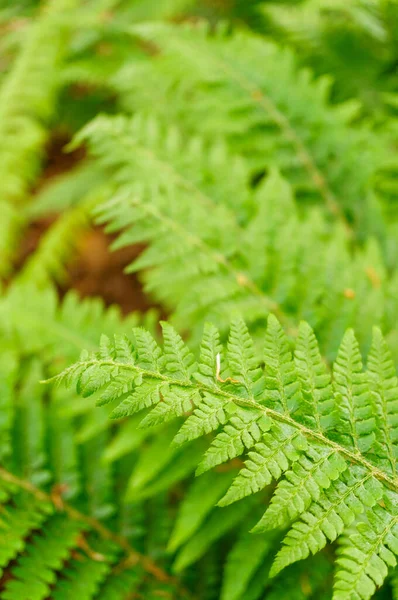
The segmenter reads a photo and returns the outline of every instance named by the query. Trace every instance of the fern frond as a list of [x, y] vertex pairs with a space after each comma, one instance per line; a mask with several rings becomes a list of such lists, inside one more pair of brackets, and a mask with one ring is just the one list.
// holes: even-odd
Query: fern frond
[[43, 236], [37, 249], [24, 265], [23, 269], [16, 279], [24, 281], [30, 281], [39, 287], [47, 285], [52, 281], [60, 283], [66, 280], [66, 265], [74, 252], [81, 236], [88, 229], [90, 222], [90, 213], [99, 201], [97, 194], [89, 194], [78, 206], [67, 211], [61, 215]]
[[358, 343], [352, 330], [348, 330], [343, 339], [334, 364], [334, 378], [337, 418], [336, 430], [341, 434], [347, 436], [346, 444], [351, 445], [355, 452], [365, 454], [372, 445], [374, 440], [375, 424], [367, 382], [363, 370], [362, 361]]
[[306, 322], [301, 322], [299, 329], [299, 333], [296, 344], [295, 353], [295, 363], [297, 374], [301, 384], [302, 396], [302, 408], [299, 409], [312, 428], [319, 430], [328, 429], [332, 426], [333, 420], [333, 404], [331, 388], [331, 381], [329, 373], [319, 351], [317, 340], [310, 326]]
[[334, 482], [325, 492], [324, 498], [318, 503], [302, 514], [301, 520], [295, 523], [285, 538], [283, 547], [278, 554], [274, 567], [274, 572], [278, 572], [287, 565], [304, 558], [321, 550], [329, 541], [333, 541], [355, 522], [356, 518], [368, 507], [374, 506], [382, 491], [381, 487], [376, 484], [369, 475], [358, 469], [354, 469], [349, 473], [345, 472], [339, 482]]
[[[63, 302], [59, 302], [55, 289], [48, 287], [41, 289], [30, 283], [12, 285], [0, 301], [0, 330], [6, 339], [10, 339], [22, 355], [31, 355], [37, 353], [44, 359], [55, 361], [56, 359], [68, 362], [77, 358], [83, 348], [87, 347], [93, 349], [98, 348], [98, 329], [101, 328], [109, 335], [116, 331], [122, 334], [139, 324], [138, 315], [134, 313], [123, 322], [118, 307], [112, 307], [106, 310], [100, 299], [90, 299], [80, 300], [75, 292], [71, 291], [65, 297]], [[41, 318], [46, 314], [46, 319]]]
[[[130, 93], [125, 103], [128, 110], [136, 107], [145, 108], [149, 97], [156, 100], [150, 105], [168, 118], [184, 123], [191, 132], [200, 121], [202, 131], [210, 136], [219, 135], [227, 136], [234, 150], [249, 156], [256, 171], [276, 164], [290, 181], [294, 182], [301, 198], [306, 201], [321, 198], [330, 213], [343, 221], [361, 220], [368, 209], [363, 204], [371, 187], [372, 174], [387, 157], [371, 132], [351, 125], [359, 107], [355, 102], [339, 106], [330, 105], [329, 97], [330, 81], [327, 77], [316, 81], [308, 71], [298, 69], [295, 58], [287, 49], [283, 50], [259, 37], [240, 32], [230, 35], [221, 28], [216, 34], [210, 35], [206, 26], [171, 26], [158, 23], [134, 26], [131, 33], [160, 47], [161, 57], [142, 68], [142, 77], [156, 83], [157, 95], [150, 83], [142, 93], [134, 83], [142, 78], [130, 74], [128, 65], [122, 72], [116, 84], [121, 93], [127, 88]], [[360, 147], [364, 155], [359, 168], [357, 159]], [[344, 157], [339, 166], [334, 162], [336, 156]]]
[[[77, 6], [75, 0], [66, 0], [60, 3], [50, 1], [36, 21], [32, 24], [13, 67], [7, 75], [0, 89], [0, 143], [1, 147], [0, 168], [0, 178], [2, 182], [0, 202], [11, 220], [6, 229], [7, 237], [14, 237], [19, 228], [19, 211], [15, 211], [14, 206], [21, 206], [37, 174], [47, 134], [47, 125], [54, 112], [58, 77], [57, 72], [66, 42], [65, 37], [68, 30], [68, 18], [60, 18]], [[1, 236], [1, 255], [12, 248], [9, 241], [3, 246], [5, 237]], [[9, 266], [6, 262], [5, 269]]]
[[46, 494], [25, 480], [16, 477], [8, 471], [0, 469], [1, 515], [0, 528], [2, 532], [0, 547], [0, 567], [10, 567], [1, 595], [8, 600], [16, 600], [26, 596], [34, 600], [44, 600], [50, 594], [54, 599], [64, 600], [78, 593], [79, 598], [90, 600], [106, 598], [110, 600], [122, 600], [127, 592], [144, 590], [149, 580], [158, 593], [166, 586], [175, 598], [188, 598], [187, 593], [176, 585], [174, 579], [149, 557], [141, 554], [132, 548], [127, 540], [103, 526], [100, 522], [80, 512], [65, 502], [58, 506], [51, 495]]
[[375, 505], [372, 512], [368, 512], [358, 520], [354, 531], [351, 531], [349, 536], [343, 536], [337, 560], [339, 566], [336, 577], [334, 598], [341, 600], [353, 593], [358, 593], [364, 598], [370, 598], [376, 590], [384, 581], [388, 573], [388, 568], [396, 566], [397, 539], [398, 535], [396, 509], [393, 505], [395, 501], [394, 497], [386, 493], [383, 497], [383, 506]]
[[[118, 359], [118, 341], [104, 343], [101, 352], [89, 355], [56, 377], [54, 381], [74, 384], [86, 395], [106, 390], [115, 380], [124, 381], [137, 390], [156, 381], [179, 403], [182, 395], [187, 401], [185, 422], [174, 440], [179, 443], [220, 428], [199, 466], [199, 473], [247, 452], [245, 464], [219, 504], [225, 505], [259, 491], [274, 479], [279, 480], [267, 511], [256, 526], [254, 531], [292, 526], [271, 570], [272, 576], [286, 566], [322, 549], [327, 542], [341, 538], [343, 545], [337, 568], [335, 597], [368, 599], [385, 578], [389, 567], [394, 565], [397, 548], [395, 542], [397, 484], [389, 466], [389, 447], [385, 429], [379, 430], [370, 410], [369, 398], [375, 384], [381, 391], [394, 383], [386, 348], [379, 332], [375, 332], [375, 340], [368, 360], [373, 372], [363, 373], [361, 356], [353, 332], [349, 330], [343, 339], [334, 367], [332, 383], [323, 365], [311, 329], [302, 324], [297, 345], [298, 373], [282, 329], [274, 317], [270, 315], [264, 357], [265, 367], [255, 363], [251, 343], [243, 323], [237, 322], [232, 328], [226, 358], [226, 373], [232, 373], [234, 377], [223, 377], [216, 353], [215, 378], [202, 378], [200, 372], [209, 374], [209, 343], [219, 345], [213, 329], [207, 328], [202, 352], [204, 366], [196, 365], [181, 340], [168, 326], [165, 332], [165, 348], [156, 367], [143, 368], [139, 363], [140, 352], [134, 345]], [[200, 555], [206, 527], [201, 528], [196, 545], [194, 537], [177, 558], [176, 568], [180, 570]], [[332, 428], [319, 426], [325, 413], [325, 402], [335, 417]], [[220, 524], [215, 531], [220, 533], [235, 520], [235, 512], [228, 511], [224, 525]], [[311, 390], [308, 383], [314, 380], [314, 368], [318, 369], [319, 377]], [[387, 364], [385, 373], [378, 368], [375, 376], [376, 364]], [[155, 399], [158, 406], [163, 403], [163, 393]], [[374, 583], [366, 587], [363, 583], [369, 576]], [[241, 500], [237, 507], [248, 507], [247, 500]], [[182, 368], [184, 361], [190, 366], [188, 371]], [[130, 403], [136, 402], [133, 391]], [[378, 563], [378, 575], [373, 571]]]
[[398, 384], [394, 364], [388, 347], [379, 329], [375, 329], [373, 335], [373, 343], [369, 353], [367, 366], [371, 382], [371, 389], [374, 396], [374, 403], [376, 407], [376, 421], [379, 434], [379, 443], [382, 445], [378, 452], [376, 445], [375, 451], [379, 453], [380, 460], [384, 461], [384, 468], [391, 470], [392, 475], [396, 475], [396, 462], [398, 454], [397, 443], [397, 429], [394, 415], [398, 397]]
[[[240, 312], [254, 331], [264, 334], [264, 319], [271, 311], [285, 324], [291, 324], [291, 314], [310, 321], [320, 339], [322, 349], [328, 357], [334, 358], [338, 343], [346, 328], [355, 327], [362, 347], [368, 347], [370, 327], [376, 323], [384, 326], [387, 332], [394, 327], [395, 295], [395, 277], [386, 270], [378, 244], [371, 239], [364, 248], [356, 248], [354, 254], [341, 226], [332, 226], [318, 210], [300, 215], [290, 186], [275, 170], [253, 191], [249, 186], [246, 165], [239, 160], [231, 174], [231, 162], [235, 162], [222, 145], [206, 149], [206, 144], [196, 138], [184, 144], [184, 136], [173, 128], [166, 128], [157, 120], [137, 115], [132, 119], [100, 117], [81, 132], [76, 141], [87, 141], [104, 169], [116, 171], [119, 185], [114, 195], [98, 208], [99, 219], [110, 233], [121, 232], [114, 248], [143, 243], [146, 247], [129, 269], [143, 273], [145, 290], [173, 312], [173, 322], [178, 328], [190, 331], [196, 342], [204, 320], [213, 321], [225, 331], [235, 314]], [[318, 257], [324, 257], [325, 269], [319, 269]]]
[[[266, 11], [280, 37], [296, 50], [301, 62], [309, 64], [319, 73], [330, 73], [335, 80], [335, 92], [338, 98], [358, 97], [369, 116], [379, 119], [386, 108], [386, 91], [394, 88], [394, 73], [389, 71], [388, 67], [394, 60], [394, 45], [397, 10], [395, 2], [355, 2], [349, 3], [325, 0], [321, 2], [316, 0], [301, 3], [289, 8], [272, 4], [266, 7]], [[348, 48], [351, 57], [346, 61]]]
[[83, 198], [85, 198], [102, 184], [104, 183], [103, 173], [90, 162], [84, 162], [71, 170], [52, 178], [41, 187], [34, 196], [34, 202], [29, 203], [25, 206], [24, 213], [29, 220], [33, 221], [49, 215], [57, 215], [72, 208], [77, 206]]

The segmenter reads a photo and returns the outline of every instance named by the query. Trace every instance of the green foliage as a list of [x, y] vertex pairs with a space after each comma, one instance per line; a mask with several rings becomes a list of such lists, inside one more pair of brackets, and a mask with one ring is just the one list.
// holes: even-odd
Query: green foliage
[[51, 592], [51, 597], [58, 600], [70, 598], [74, 595], [85, 600], [108, 598], [115, 600], [125, 598], [127, 593], [172, 593], [175, 598], [186, 598], [185, 593], [177, 588], [169, 577], [147, 558], [134, 551], [125, 540], [115, 535], [94, 519], [90, 519], [62, 501], [56, 506], [53, 498], [2, 469], [0, 473], [0, 481], [2, 518], [1, 522], [2, 538], [0, 548], [0, 564], [3, 569], [10, 565], [10, 578], [5, 583], [2, 590], [2, 599], [15, 600], [22, 598], [45, 599]]
[[[151, 114], [154, 108], [167, 119], [182, 122], [189, 131], [196, 130], [199, 122], [201, 132], [212, 137], [217, 134], [226, 138], [234, 151], [247, 155], [255, 172], [277, 165], [295, 186], [302, 202], [322, 201], [332, 216], [366, 227], [369, 211], [373, 211], [372, 179], [379, 169], [389, 161], [381, 140], [366, 127], [359, 127], [354, 123], [360, 106], [355, 102], [332, 106], [329, 96], [331, 82], [327, 77], [315, 81], [310, 72], [298, 69], [297, 61], [291, 53], [252, 35], [240, 33], [229, 35], [222, 29], [215, 35], [210, 35], [206, 27], [176, 27], [148, 24], [132, 28], [134, 34], [158, 46], [161, 51], [161, 59], [144, 64], [137, 77], [136, 66], [123, 68], [115, 84], [127, 98], [124, 105], [129, 110], [146, 107], [150, 98]], [[148, 78], [151, 86], [137, 87], [142, 77]], [[342, 155], [345, 161], [336, 161]]]
[[[267, 12], [281, 32], [299, 51], [298, 56], [318, 72], [332, 74], [335, 80], [335, 93], [339, 98], [355, 97], [360, 99], [364, 106], [373, 116], [375, 111], [378, 117], [383, 108], [388, 110], [388, 92], [396, 91], [396, 74], [391, 67], [396, 60], [397, 22], [398, 14], [396, 1], [376, 2], [345, 2], [324, 0], [320, 2], [316, 0], [303, 3], [295, 7], [271, 6], [267, 8]], [[350, 60], [346, 59], [349, 50]]]
[[[395, 366], [398, 354], [397, 315], [397, 77], [397, 13], [395, 0], [214, 1], [210, 0], [29, 0], [0, 2], [0, 278], [0, 599], [111, 600], [171, 598], [211, 600], [391, 600], [397, 596], [397, 511], [398, 383]], [[71, 259], [78, 255], [88, 228], [105, 230], [112, 250], [126, 251], [127, 281], [141, 282], [148, 312], [122, 316], [119, 309], [68, 290]], [[68, 388], [39, 383], [54, 378]]]
[[[73, 406], [74, 396], [58, 392], [48, 393], [38, 381], [78, 357], [83, 346], [97, 347], [95, 340], [99, 329], [108, 326], [108, 334], [118, 329], [121, 334], [140, 322], [138, 315], [133, 315], [123, 323], [116, 309], [106, 311], [98, 300], [82, 301], [73, 293], [67, 295], [62, 304], [58, 302], [54, 290], [31, 287], [18, 283], [1, 300], [0, 319], [2, 358], [0, 365], [1, 397], [1, 466], [0, 473], [2, 542], [0, 549], [1, 565], [7, 575], [1, 594], [5, 598], [48, 598], [69, 598], [74, 594], [84, 598], [125, 598], [128, 593], [152, 594], [168, 592], [178, 599], [186, 597], [185, 592], [176, 588], [174, 580], [156, 562], [159, 545], [154, 539], [152, 552], [138, 553], [130, 543], [131, 534], [122, 519], [117, 527], [112, 521], [115, 513], [122, 517], [123, 511], [117, 491], [127, 478], [119, 465], [114, 469], [115, 460], [101, 461], [105, 444], [110, 446], [111, 436], [105, 427], [107, 415], [96, 411], [94, 415], [85, 407]], [[134, 447], [127, 449], [131, 461]], [[148, 533], [143, 539], [152, 540]]]
[[[374, 411], [371, 397], [381, 399], [387, 388], [393, 399], [396, 394], [396, 377], [391, 372], [391, 357], [380, 332], [376, 329], [369, 357], [369, 371], [364, 372], [359, 347], [352, 330], [348, 330], [341, 343], [334, 366], [332, 383], [321, 363], [313, 333], [308, 325], [302, 326], [297, 343], [297, 368], [284, 333], [274, 316], [269, 316], [266, 336], [263, 368], [256, 360], [251, 339], [243, 322], [239, 320], [232, 325], [225, 359], [221, 366], [218, 340], [213, 329], [206, 329], [198, 365], [176, 332], [168, 325], [164, 327], [164, 348], [163, 353], [150, 337], [138, 330], [132, 344], [116, 337], [114, 343], [103, 337], [99, 352], [83, 355], [79, 361], [55, 378], [56, 382], [75, 384], [82, 397], [99, 394], [100, 402], [121, 402], [123, 414], [134, 414], [141, 409], [151, 407], [141, 426], [159, 422], [150, 415], [162, 413], [164, 419], [186, 417], [174, 440], [176, 446], [213, 431], [217, 433], [196, 469], [199, 474], [242, 455], [246, 460], [219, 504], [227, 507], [223, 521], [215, 519], [207, 534], [204, 526], [177, 558], [176, 569], [180, 570], [197, 556], [206, 540], [207, 544], [235, 519], [234, 500], [250, 497], [276, 479], [278, 483], [265, 513], [254, 528], [255, 533], [290, 528], [270, 570], [271, 577], [285, 567], [323, 549], [328, 541], [340, 540], [334, 598], [370, 598], [396, 563], [397, 546], [396, 481], [391, 470], [396, 460], [395, 440], [396, 402]], [[308, 384], [318, 369], [317, 394], [311, 393], [312, 403], [302, 401], [308, 394]], [[239, 514], [251, 509], [251, 503], [241, 499]], [[188, 510], [183, 504], [181, 516], [190, 532], [192, 526], [183, 513]], [[384, 427], [378, 428], [375, 413], [385, 418]], [[210, 498], [213, 503], [219, 493], [214, 489]], [[325, 423], [325, 402], [330, 416]]]
[[[383, 324], [387, 331], [394, 329], [396, 274], [386, 269], [380, 247], [374, 239], [369, 239], [365, 246], [354, 251], [342, 225], [331, 225], [319, 209], [312, 209], [302, 214], [299, 203], [295, 201], [291, 187], [275, 170], [253, 190], [250, 186], [247, 164], [239, 157], [231, 156], [222, 142], [209, 147], [201, 138], [185, 139], [180, 130], [165, 127], [156, 119], [139, 115], [131, 119], [99, 117], [80, 133], [78, 141], [87, 140], [103, 168], [117, 174], [118, 188], [98, 209], [99, 221], [107, 223], [108, 232], [122, 231], [113, 248], [143, 243], [146, 247], [128, 270], [142, 271], [146, 291], [168, 308], [177, 327], [188, 329], [196, 338], [204, 319], [213, 322], [225, 330], [235, 311], [241, 313], [253, 329], [263, 334], [264, 317], [269, 311], [276, 312], [286, 324], [304, 317], [315, 327], [324, 351], [333, 358], [339, 341], [347, 327], [354, 326], [366, 348], [370, 342], [369, 334], [372, 324]], [[325, 266], [324, 270], [319, 269], [320, 260]]]
[[20, 207], [37, 175], [44, 146], [47, 136], [47, 126], [53, 115], [55, 108], [55, 97], [58, 79], [57, 74], [65, 47], [65, 40], [69, 27], [68, 12], [78, 5], [74, 0], [65, 0], [61, 2], [50, 1], [36, 21], [31, 25], [12, 70], [7, 75], [0, 90], [0, 178], [2, 182], [0, 200], [0, 211], [6, 216], [4, 232], [0, 239], [0, 276], [8, 272], [9, 260], [12, 255], [14, 234], [19, 230], [20, 216], [15, 206]]

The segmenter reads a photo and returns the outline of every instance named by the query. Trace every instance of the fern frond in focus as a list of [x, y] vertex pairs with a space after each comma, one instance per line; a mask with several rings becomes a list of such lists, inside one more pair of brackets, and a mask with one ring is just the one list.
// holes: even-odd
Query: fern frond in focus
[[[242, 321], [233, 324], [226, 352], [221, 350], [217, 331], [209, 325], [205, 331], [198, 363], [175, 332], [165, 323], [163, 352], [141, 329], [134, 330], [134, 339], [116, 337], [114, 343], [103, 337], [100, 351], [94, 354], [84, 353], [79, 362], [65, 370], [55, 381], [77, 386], [77, 392], [85, 398], [95, 393], [100, 404], [121, 402], [114, 412], [116, 418], [150, 408], [141, 425], [149, 426], [163, 419], [185, 418], [173, 442], [177, 445], [192, 441], [212, 432], [216, 434], [198, 466], [199, 474], [239, 457], [246, 461], [218, 505], [226, 506], [262, 490], [274, 480], [279, 480], [267, 510], [254, 528], [255, 532], [289, 528], [271, 569], [271, 577], [285, 567], [323, 549], [328, 542], [338, 540], [334, 599], [347, 600], [353, 597], [368, 599], [383, 582], [390, 568], [396, 565], [398, 522], [396, 502], [398, 488], [394, 473], [396, 457], [396, 414], [398, 383], [391, 371], [391, 357], [379, 331], [375, 331], [367, 371], [363, 371], [361, 355], [353, 331], [348, 330], [341, 344], [331, 378], [321, 360], [311, 328], [305, 324], [301, 325], [294, 355], [280, 323], [271, 315], [268, 319], [263, 368], [256, 358], [252, 342]], [[181, 555], [177, 568], [185, 563]]]

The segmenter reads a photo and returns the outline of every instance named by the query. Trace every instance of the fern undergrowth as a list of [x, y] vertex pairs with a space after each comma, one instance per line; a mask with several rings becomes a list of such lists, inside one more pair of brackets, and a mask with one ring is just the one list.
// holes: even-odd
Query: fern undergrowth
[[[210, 0], [24, 0], [16, 3], [0, 3], [0, 600], [156, 600], [398, 600], [398, 415], [397, 126], [398, 5], [394, 0], [217, 2]], [[89, 250], [92, 278], [100, 277], [101, 253], [94, 241], [105, 233], [111, 250], [133, 257], [123, 278], [129, 298], [138, 280], [146, 302], [135, 299], [127, 305], [153, 307], [128, 314], [98, 298], [83, 298], [72, 289], [83, 246]], [[66, 143], [58, 157], [59, 139]]]

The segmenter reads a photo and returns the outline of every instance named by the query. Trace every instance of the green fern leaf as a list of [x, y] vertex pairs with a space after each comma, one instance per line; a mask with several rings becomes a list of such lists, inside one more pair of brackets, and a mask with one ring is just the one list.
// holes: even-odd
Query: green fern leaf
[[219, 426], [225, 424], [228, 420], [228, 413], [233, 413], [237, 410], [235, 405], [225, 406], [222, 398], [211, 393], [205, 393], [199, 405], [184, 423], [175, 437], [174, 442], [177, 446], [184, 443], [198, 438], [213, 431], [217, 430]]
[[228, 344], [228, 362], [232, 378], [242, 382], [249, 397], [253, 397], [255, 384], [258, 384], [258, 380], [261, 375], [261, 371], [258, 367], [257, 360], [255, 356], [253, 342], [249, 334], [246, 324], [241, 320], [234, 320], [231, 325], [231, 329]]
[[262, 437], [262, 443], [256, 444], [253, 450], [249, 452], [245, 465], [236, 478], [227, 493], [219, 502], [219, 506], [225, 506], [242, 498], [262, 490], [274, 480], [278, 480], [282, 474], [288, 470], [290, 464], [298, 460], [303, 452], [309, 448], [306, 439], [295, 429], [286, 425], [273, 424], [271, 430]]
[[301, 400], [301, 395], [300, 386], [297, 379], [294, 363], [291, 354], [288, 341], [285, 332], [276, 318], [271, 314], [268, 319], [268, 325], [266, 334], [264, 355], [266, 366], [265, 393], [267, 400], [272, 407], [285, 413], [296, 410]]
[[198, 475], [216, 466], [234, 458], [242, 454], [245, 450], [251, 448], [262, 439], [262, 435], [271, 427], [272, 421], [264, 415], [259, 416], [258, 411], [247, 408], [238, 408], [237, 412], [230, 418], [229, 422], [220, 434], [218, 434], [207, 451], [196, 472]]
[[34, 600], [44, 600], [49, 594], [51, 584], [56, 580], [55, 571], [61, 568], [63, 562], [67, 557], [72, 547], [76, 545], [79, 532], [79, 525], [75, 522], [68, 522], [55, 515], [45, 527], [42, 536], [34, 536], [24, 556], [20, 557], [12, 571], [14, 578], [7, 583], [2, 594], [5, 600], [16, 600], [22, 597], [28, 597]]
[[[218, 503], [226, 512], [222, 519], [211, 516], [179, 552], [175, 566], [178, 572], [198, 559], [213, 542], [238, 523], [238, 512], [250, 508], [252, 495], [279, 479], [266, 512], [254, 528], [254, 532], [291, 528], [270, 572], [271, 577], [285, 567], [323, 549], [328, 541], [344, 540], [337, 566], [335, 594], [337, 598], [367, 600], [395, 563], [395, 503], [396, 485], [385, 450], [394, 438], [386, 437], [386, 426], [379, 433], [373, 413], [372, 394], [384, 395], [378, 410], [390, 415], [388, 423], [394, 424], [396, 379], [382, 338], [377, 333], [371, 352], [368, 375], [362, 372], [362, 358], [352, 329], [345, 334], [334, 366], [332, 383], [321, 358], [312, 330], [306, 325], [301, 326], [293, 359], [288, 339], [276, 318], [270, 316], [265, 348], [265, 366], [256, 363], [252, 345], [242, 324], [235, 324], [229, 347], [231, 366], [222, 370], [220, 345], [216, 331], [208, 326], [202, 348], [203, 366], [197, 364], [179, 336], [169, 327], [165, 333], [165, 350], [157, 372], [144, 369], [137, 363], [107, 358], [115, 355], [117, 342], [92, 355], [84, 356], [82, 362], [66, 371], [57, 379], [76, 382], [83, 392], [96, 393], [111, 385], [113, 380], [131, 382], [134, 390], [127, 394], [147, 394], [156, 384], [158, 391], [155, 406], [146, 418], [149, 425], [174, 416], [178, 418], [173, 426], [168, 425], [168, 440], [175, 439], [170, 450], [161, 437], [152, 444], [153, 450], [143, 457], [130, 485], [130, 499], [137, 493], [146, 496], [189, 473], [197, 463], [202, 450], [191, 443], [184, 463], [182, 450], [175, 445], [218, 431], [196, 470], [200, 473], [244, 454], [244, 467], [237, 463], [238, 473]], [[164, 365], [165, 355], [170, 356], [171, 368]], [[391, 390], [392, 403], [387, 403], [387, 393]], [[378, 563], [381, 569], [377, 575], [373, 572]], [[160, 475], [161, 482], [149, 482]], [[331, 422], [327, 411], [335, 413]], [[176, 469], [167, 467], [174, 460]], [[187, 413], [182, 426], [179, 419]], [[120, 396], [121, 405], [127, 400]]]
[[293, 562], [307, 558], [310, 553], [314, 554], [322, 549], [329, 541], [333, 542], [347, 527], [351, 526], [359, 514], [363, 512], [366, 507], [373, 507], [380, 498], [383, 491], [381, 484], [359, 469], [355, 469], [349, 472], [344, 472], [343, 478], [331, 485], [326, 491], [320, 502], [314, 505], [306, 512], [302, 514], [301, 520], [296, 522], [285, 538], [284, 545], [277, 555], [272, 571], [273, 575]]
[[339, 424], [335, 427], [341, 434], [345, 433], [348, 441], [344, 442], [351, 444], [355, 451], [363, 453], [369, 450], [374, 440], [375, 423], [372, 408], [372, 404], [366, 381], [366, 377], [362, 371], [362, 361], [358, 343], [355, 338], [353, 330], [349, 330], [345, 335], [341, 344], [334, 366], [334, 382]]
[[260, 532], [277, 527], [284, 529], [310, 506], [313, 501], [317, 502], [323, 494], [323, 490], [329, 488], [331, 482], [338, 479], [342, 472], [347, 469], [347, 465], [343, 459], [331, 449], [326, 451], [313, 445], [299, 460], [294, 463], [292, 469], [285, 473], [285, 478], [278, 485], [269, 507], [265, 514], [253, 530], [255, 532]]
[[219, 384], [217, 380], [217, 371], [218, 363], [221, 368], [221, 357], [222, 347], [220, 343], [219, 331], [211, 324], [205, 324], [200, 350], [200, 358], [198, 372], [194, 374], [196, 380], [206, 385], [217, 388]]
[[354, 530], [348, 535], [343, 537], [337, 560], [338, 568], [333, 599], [340, 600], [351, 597], [354, 593], [362, 600], [368, 600], [383, 582], [388, 573], [388, 569], [396, 566], [396, 555], [398, 551], [398, 519], [394, 499], [385, 497], [385, 507], [376, 505], [373, 510], [365, 513], [355, 526]]
[[162, 352], [153, 337], [145, 330], [141, 328], [134, 328], [133, 330], [136, 354], [137, 354], [137, 363], [144, 369], [150, 371], [159, 372], [159, 362], [162, 355]]
[[73, 561], [71, 565], [64, 571], [63, 576], [64, 578], [58, 581], [52, 591], [52, 597], [56, 600], [69, 600], [74, 597], [84, 600], [90, 600], [96, 597], [96, 593], [99, 589], [101, 584], [105, 579], [111, 568], [108, 562], [81, 557], [77, 560]]
[[163, 367], [166, 373], [172, 377], [172, 378], [181, 380], [184, 382], [189, 382], [191, 374], [196, 368], [193, 356], [190, 352], [177, 332], [166, 322], [162, 322], [162, 326], [164, 342]]
[[325, 429], [330, 429], [333, 423], [334, 403], [330, 376], [320, 354], [316, 338], [313, 331], [307, 323], [301, 322], [295, 350], [295, 364], [302, 391], [302, 404], [298, 411], [300, 418], [312, 428], [321, 431]]
[[30, 503], [30, 510], [27, 510], [27, 498], [17, 498], [15, 502], [16, 506], [7, 508], [0, 522], [1, 533], [0, 552], [0, 567], [3, 568], [21, 551], [23, 551], [26, 545], [26, 539], [29, 534], [40, 526], [47, 516], [49, 508], [29, 499]]
[[376, 442], [374, 450], [381, 467], [385, 469], [389, 469], [392, 475], [396, 476], [396, 462], [398, 454], [398, 421], [396, 415], [396, 408], [398, 404], [398, 383], [395, 369], [391, 354], [379, 329], [375, 328], [373, 334], [373, 342], [368, 357], [367, 369], [371, 379], [371, 388], [375, 397], [377, 427], [376, 434]]

